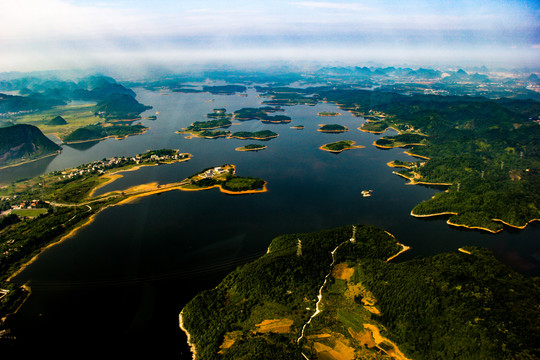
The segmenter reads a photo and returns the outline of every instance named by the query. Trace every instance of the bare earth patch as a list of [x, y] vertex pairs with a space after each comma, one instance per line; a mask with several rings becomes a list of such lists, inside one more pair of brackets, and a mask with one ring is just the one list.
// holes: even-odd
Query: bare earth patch
[[265, 333], [269, 332], [280, 333], [290, 333], [290, 328], [293, 324], [293, 320], [284, 318], [286, 319], [271, 319], [265, 320], [259, 324], [254, 325], [257, 327], [256, 333]]
[[335, 264], [333, 271], [333, 276], [338, 279], [347, 280], [348, 282], [354, 273], [354, 267], [350, 268], [348, 266], [346, 263], [341, 263], [336, 265]]

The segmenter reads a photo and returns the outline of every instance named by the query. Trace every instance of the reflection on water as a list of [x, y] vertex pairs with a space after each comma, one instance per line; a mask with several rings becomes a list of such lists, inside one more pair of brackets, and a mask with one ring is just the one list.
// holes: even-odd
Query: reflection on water
[[70, 144], [66, 144], [63, 146], [68, 146], [76, 150], [81, 151], [85, 151], [91, 148], [99, 143], [99, 141], [85, 141], [87, 142], [74, 143]]
[[62, 155], [53, 155], [48, 157], [17, 166], [5, 168], [0, 170], [0, 185], [4, 184], [8, 184], [15, 180], [26, 179], [41, 175], [47, 172], [48, 166], [53, 162], [55, 158]]

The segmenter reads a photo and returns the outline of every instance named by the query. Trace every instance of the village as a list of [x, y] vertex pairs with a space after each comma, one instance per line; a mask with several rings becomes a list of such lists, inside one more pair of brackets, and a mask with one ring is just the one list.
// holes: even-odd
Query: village
[[[75, 168], [51, 172], [49, 179], [44, 179], [37, 185], [42, 186], [46, 182], [63, 182], [75, 180], [90, 175], [100, 175], [104, 174], [109, 170], [133, 165], [136, 166], [175, 162], [189, 158], [191, 154], [181, 153], [177, 150], [156, 150], [130, 157], [115, 157], [87, 163]], [[46, 213], [49, 206], [48, 202], [38, 199], [27, 199], [17, 193], [9, 196], [1, 196], [0, 219], [11, 214], [26, 218], [34, 218], [42, 214]]]

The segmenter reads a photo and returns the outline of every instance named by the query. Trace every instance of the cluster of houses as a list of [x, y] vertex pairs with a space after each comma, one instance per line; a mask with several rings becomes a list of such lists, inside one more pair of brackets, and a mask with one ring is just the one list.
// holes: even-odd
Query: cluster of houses
[[105, 159], [87, 164], [74, 169], [66, 170], [61, 172], [63, 178], [69, 179], [91, 173], [96, 173], [103, 174], [106, 170], [131, 163], [137, 165], [142, 163], [180, 160], [186, 158], [187, 154], [177, 153], [173, 155], [163, 155], [161, 156], [154, 154], [148, 157], [139, 155], [132, 157], [114, 157], [109, 159]]
[[200, 175], [204, 178], [213, 178], [213, 177], [221, 175], [227, 172], [227, 170], [221, 167], [215, 167], [212, 169], [210, 169], [201, 174]]

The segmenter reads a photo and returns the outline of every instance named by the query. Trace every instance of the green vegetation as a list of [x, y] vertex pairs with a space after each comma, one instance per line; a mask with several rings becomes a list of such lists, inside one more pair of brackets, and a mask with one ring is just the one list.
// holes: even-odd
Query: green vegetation
[[120, 125], [104, 126], [100, 124], [95, 125], [90, 125], [76, 130], [69, 134], [63, 139], [65, 143], [72, 143], [104, 139], [108, 137], [116, 137], [117, 139], [121, 139], [131, 135], [143, 134], [148, 128], [142, 125]]
[[[226, 277], [216, 288], [200, 293], [186, 305], [182, 312], [184, 326], [190, 334], [195, 345], [198, 359], [217, 359], [260, 358], [262, 354], [278, 353], [281, 358], [302, 358], [301, 352], [310, 358], [324, 356], [325, 347], [340, 352], [350, 351], [357, 358], [387, 359], [385, 352], [400, 351], [410, 359], [485, 359], [534, 358], [540, 356], [540, 334], [536, 320], [539, 316], [540, 282], [538, 278], [528, 279], [498, 262], [489, 251], [477, 248], [467, 248], [470, 254], [455, 252], [397, 263], [385, 261], [400, 249], [394, 238], [384, 231], [375, 227], [358, 225], [355, 232], [350, 226], [313, 233], [286, 235], [273, 239], [267, 254], [255, 261], [240, 267]], [[302, 328], [315, 310], [318, 292], [323, 282], [321, 313], [314, 317], [301, 338]], [[260, 326], [265, 322], [279, 325], [265, 330]], [[380, 332], [384, 339], [376, 340], [373, 331]]]
[[366, 132], [378, 133], [382, 133], [386, 131], [388, 129], [388, 125], [386, 122], [382, 121], [368, 121], [370, 122], [365, 122], [359, 129]]
[[208, 168], [184, 180], [187, 184], [182, 187], [189, 189], [204, 189], [219, 186], [223, 190], [230, 192], [237, 193], [249, 191], [263, 191], [266, 182], [262, 179], [249, 177], [237, 177], [235, 174], [235, 166], [226, 164], [218, 167]]
[[197, 121], [192, 124], [186, 128], [181, 131], [185, 132], [196, 132], [205, 130], [209, 130], [226, 127], [230, 126], [232, 124], [229, 118], [221, 118], [223, 119], [218, 119], [206, 121]]
[[277, 137], [279, 135], [278, 134], [269, 130], [262, 130], [264, 131], [252, 132], [247, 132], [245, 131], [232, 133], [231, 136], [233, 138], [244, 139], [248, 139], [265, 140]]
[[532, 119], [537, 117], [540, 112], [540, 102], [532, 100], [497, 99], [492, 100], [481, 97], [417, 95], [406, 96], [391, 92], [352, 90], [326, 90], [315, 93], [320, 99], [337, 103], [343, 108], [354, 109], [357, 113], [370, 114], [377, 118], [377, 128], [382, 129], [391, 126], [399, 131], [400, 135], [379, 139], [375, 144], [386, 147], [405, 146], [412, 143], [420, 143], [425, 146], [412, 146], [410, 153], [429, 159], [412, 170], [404, 170], [400, 173], [408, 177], [415, 177], [415, 181], [429, 183], [452, 183], [448, 193], [441, 194], [415, 207], [412, 213], [424, 215], [446, 212], [456, 213], [460, 216], [450, 219], [451, 223], [499, 230], [501, 225], [485, 219], [499, 219], [513, 226], [522, 227], [534, 219], [540, 219], [540, 183], [538, 175], [540, 171], [540, 127]]
[[16, 210], [13, 210], [11, 213], [20, 217], [36, 217], [40, 215], [46, 214], [48, 211], [47, 209], [20, 209]]
[[327, 125], [322, 125], [318, 131], [323, 132], [329, 132], [336, 133], [347, 132], [349, 129], [345, 126], [344, 126], [337, 124], [325, 124]]
[[379, 139], [375, 141], [375, 145], [381, 147], [388, 148], [399, 147], [403, 147], [417, 145], [423, 145], [426, 141], [426, 137], [422, 135], [410, 133], [406, 133], [393, 136], [387, 136]]
[[319, 112], [318, 115], [321, 116], [329, 117], [338, 116], [342, 114], [338, 112]]
[[45, 124], [51, 126], [56, 126], [67, 125], [67, 123], [65, 119], [60, 116], [56, 116], [48, 122]]
[[259, 120], [265, 123], [287, 123], [291, 122], [291, 117], [284, 115], [276, 115], [272, 116], [267, 114], [269, 113], [278, 111], [282, 110], [278, 107], [274, 107], [266, 106], [268, 107], [252, 108], [243, 108], [234, 112], [234, 118], [241, 121], [254, 120]]
[[142, 112], [152, 108], [151, 106], [146, 106], [141, 104], [132, 96], [125, 94], [114, 94], [96, 104], [96, 115], [108, 120], [125, 119], [130, 120], [139, 119]]
[[0, 166], [11, 165], [34, 159], [52, 154], [58, 153], [61, 149], [60, 147], [46, 137], [36, 126], [23, 124], [0, 128]]
[[267, 148], [267, 146], [259, 144], [248, 144], [248, 145], [241, 147], [240, 147], [235, 150], [240, 151], [256, 151], [261, 150]]
[[340, 152], [345, 150], [357, 148], [361, 148], [363, 146], [354, 146], [355, 142], [350, 140], [343, 140], [341, 141], [335, 142], [323, 145], [321, 148], [323, 150], [333, 152]]

